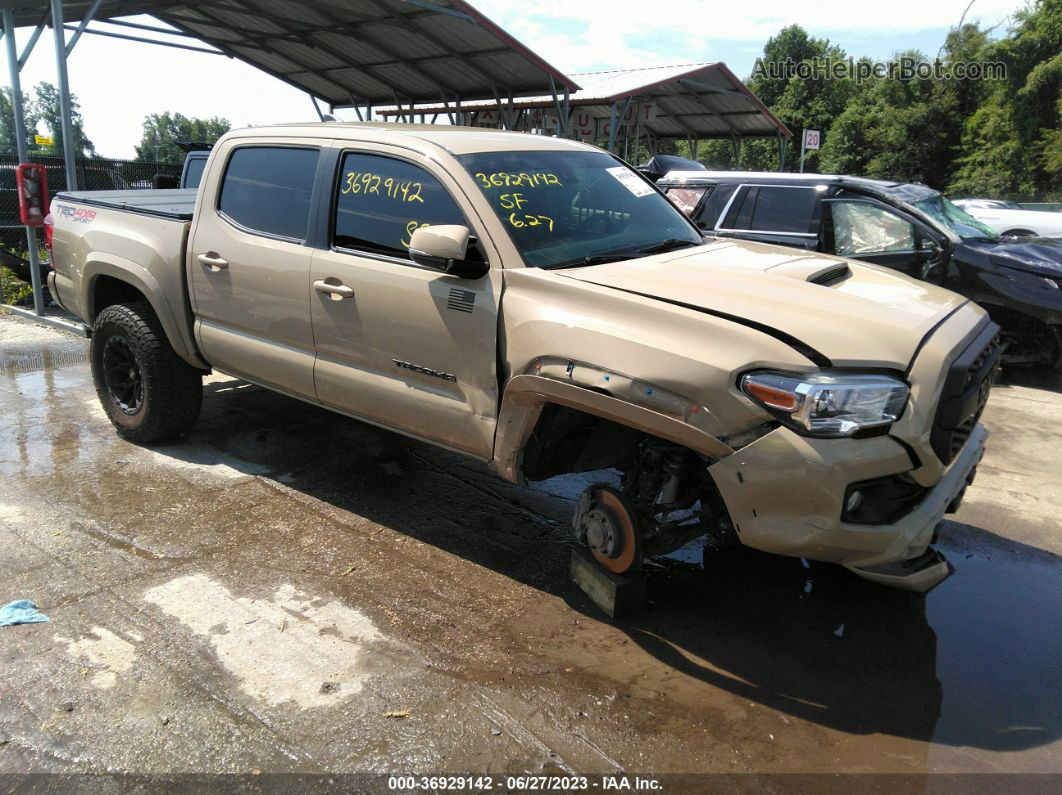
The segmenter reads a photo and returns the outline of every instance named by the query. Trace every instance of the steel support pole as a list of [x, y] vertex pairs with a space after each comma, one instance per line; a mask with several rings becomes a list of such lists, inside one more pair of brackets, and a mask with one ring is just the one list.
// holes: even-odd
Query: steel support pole
[[618, 121], [618, 111], [617, 102], [612, 102], [610, 110], [610, 123], [607, 149], [610, 153], [614, 153]]
[[[10, 77], [17, 152], [20, 164], [28, 161], [27, 140], [21, 91], [20, 76], [12, 9], [5, 7], [2, 11], [7, 57]], [[37, 316], [43, 315], [44, 303], [38, 256], [38, 249], [35, 228], [26, 226], [26, 236], [34, 302], [34, 311]]]
[[67, 57], [65, 33], [63, 17], [63, 5], [61, 0], [51, 0], [51, 18], [54, 37], [57, 72], [60, 96], [60, 106], [66, 178], [65, 189], [69, 191], [77, 190], [76, 154], [67, 65]]

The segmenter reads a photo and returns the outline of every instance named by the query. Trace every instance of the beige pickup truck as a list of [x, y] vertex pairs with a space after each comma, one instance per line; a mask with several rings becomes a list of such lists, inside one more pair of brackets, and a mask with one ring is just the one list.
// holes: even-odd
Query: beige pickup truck
[[91, 327], [91, 366], [102, 405], [123, 438], [152, 443], [188, 431], [200, 411], [202, 376], [212, 369], [487, 462], [500, 477], [520, 484], [568, 473], [616, 469], [620, 486], [596, 484], [584, 491], [574, 516], [575, 534], [603, 568], [620, 575], [703, 534], [773, 553], [838, 563], [867, 579], [919, 592], [945, 579], [950, 567], [930, 544], [945, 513], [955, 509], [983, 452], [987, 432], [978, 422], [1000, 358], [997, 329], [978, 306], [952, 293], [872, 265], [758, 243], [706, 238], [649, 182], [619, 159], [582, 143], [507, 132], [435, 126], [321, 123], [232, 131], [214, 147], [198, 191], [87, 192], [58, 194], [51, 205], [53, 268], [47, 283], [56, 301]]

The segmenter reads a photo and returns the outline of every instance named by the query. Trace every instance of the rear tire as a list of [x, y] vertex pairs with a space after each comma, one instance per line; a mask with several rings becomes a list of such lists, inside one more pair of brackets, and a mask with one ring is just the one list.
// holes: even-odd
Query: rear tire
[[1005, 232], [1000, 236], [1005, 237], [1036, 237], [1036, 233], [1030, 230], [1024, 229], [1013, 229]]
[[136, 443], [160, 442], [189, 430], [199, 416], [202, 398], [202, 372], [189, 365], [174, 352], [153, 309], [145, 301], [107, 306], [96, 318], [91, 345], [91, 364], [94, 383], [102, 406], [121, 437]]

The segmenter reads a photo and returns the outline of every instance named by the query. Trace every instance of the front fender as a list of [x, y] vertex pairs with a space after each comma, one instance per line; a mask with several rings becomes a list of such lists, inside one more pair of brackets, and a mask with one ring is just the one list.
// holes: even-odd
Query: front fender
[[734, 450], [712, 434], [686, 421], [645, 406], [641, 406], [577, 384], [539, 375], [524, 374], [513, 377], [505, 387], [500, 412], [491, 467], [501, 477], [515, 483], [524, 483], [521, 461], [522, 452], [546, 404], [553, 403], [582, 411], [682, 445], [711, 458], [718, 459], [731, 455]]

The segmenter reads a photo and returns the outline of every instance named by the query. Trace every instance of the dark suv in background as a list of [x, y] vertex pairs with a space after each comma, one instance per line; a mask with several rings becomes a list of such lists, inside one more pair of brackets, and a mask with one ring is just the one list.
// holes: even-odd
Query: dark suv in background
[[747, 239], [847, 257], [891, 268], [951, 289], [981, 304], [1002, 327], [1008, 345], [1006, 363], [1062, 366], [1062, 238], [1002, 238], [925, 185], [830, 175], [754, 172], [671, 171], [657, 182], [657, 186], [709, 235]]

